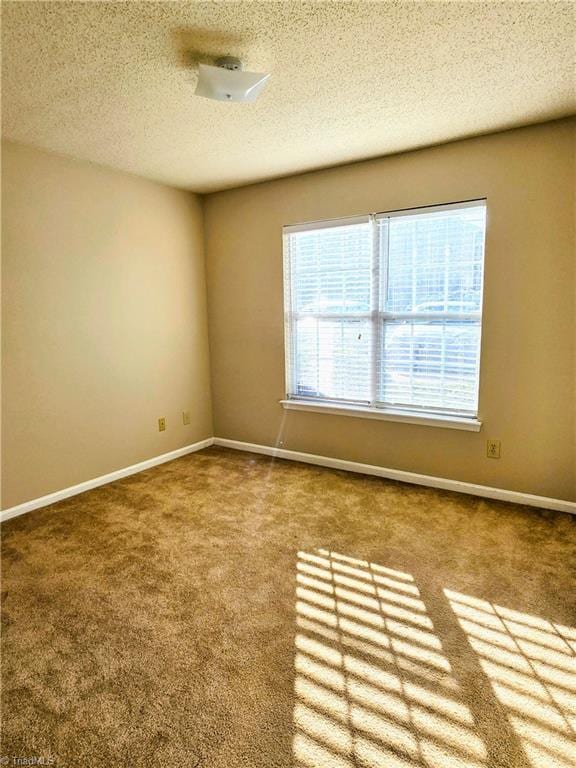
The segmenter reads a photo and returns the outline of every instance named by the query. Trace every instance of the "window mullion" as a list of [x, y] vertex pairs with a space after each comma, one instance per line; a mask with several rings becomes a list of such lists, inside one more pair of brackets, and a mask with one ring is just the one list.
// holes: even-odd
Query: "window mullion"
[[370, 405], [373, 406], [377, 400], [378, 382], [379, 358], [379, 343], [380, 339], [379, 328], [379, 302], [380, 280], [379, 237], [379, 225], [374, 215], [370, 215], [370, 221], [372, 238], [371, 239], [371, 259], [372, 263], [371, 274], [371, 315], [370, 313], [371, 323], [372, 339], [370, 361], [370, 379], [371, 383], [370, 392]]
[[386, 320], [384, 316], [386, 309], [386, 300], [388, 289], [389, 261], [389, 218], [380, 217], [376, 222], [377, 231], [377, 245], [375, 257], [378, 262], [378, 281], [376, 291], [377, 308], [375, 315], [376, 330], [375, 328], [376, 343], [373, 374], [373, 392], [372, 405], [374, 406], [382, 400], [380, 396], [380, 380], [384, 371], [385, 359], [385, 348]]
[[376, 395], [378, 383], [377, 373], [378, 365], [378, 288], [380, 280], [380, 265], [378, 257], [378, 224], [374, 216], [370, 216], [370, 226], [372, 235], [371, 248], [372, 265], [370, 287], [370, 322], [372, 334], [372, 344], [370, 352], [370, 405], [373, 406], [376, 401]]

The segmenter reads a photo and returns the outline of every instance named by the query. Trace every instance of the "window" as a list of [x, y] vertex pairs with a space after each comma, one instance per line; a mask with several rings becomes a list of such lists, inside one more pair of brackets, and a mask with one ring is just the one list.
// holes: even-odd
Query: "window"
[[473, 419], [477, 416], [486, 206], [484, 200], [370, 215], [357, 218], [284, 227], [287, 384], [287, 405], [294, 401], [355, 408], [374, 412]]

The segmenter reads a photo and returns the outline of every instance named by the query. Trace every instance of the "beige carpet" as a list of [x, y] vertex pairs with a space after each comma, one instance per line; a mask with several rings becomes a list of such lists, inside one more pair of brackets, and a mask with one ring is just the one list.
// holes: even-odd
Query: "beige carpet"
[[575, 517], [547, 512], [220, 449], [212, 448], [7, 522], [3, 527], [3, 742], [0, 752], [12, 766], [14, 757], [38, 757], [69, 768], [162, 766], [193, 768], [399, 768], [574, 767], [576, 755]]

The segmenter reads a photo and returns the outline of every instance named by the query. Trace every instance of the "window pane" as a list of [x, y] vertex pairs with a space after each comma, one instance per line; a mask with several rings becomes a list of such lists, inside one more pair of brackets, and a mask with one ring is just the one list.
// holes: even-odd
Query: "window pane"
[[370, 379], [371, 328], [369, 319], [360, 320], [334, 319], [319, 320], [313, 317], [297, 319], [294, 336], [295, 356], [294, 366], [295, 396], [366, 401], [370, 399]]
[[380, 387], [379, 400], [384, 403], [398, 406], [476, 412], [477, 404], [477, 386], [479, 363], [480, 321], [465, 322], [448, 320], [408, 321], [382, 321], [382, 361], [379, 376]]
[[290, 256], [292, 275], [292, 310], [299, 313], [361, 313], [370, 311], [371, 267], [371, 234], [370, 225], [366, 223], [293, 233], [289, 237]]
[[[290, 227], [285, 236], [287, 251], [287, 300], [289, 390], [289, 396], [371, 403], [376, 407], [395, 407], [474, 415], [477, 409], [485, 222], [485, 206], [482, 202], [458, 207], [451, 206], [377, 215], [370, 221], [328, 222], [325, 228], [301, 229]], [[374, 225], [380, 229], [376, 239]]]
[[481, 311], [482, 275], [485, 220], [485, 206], [478, 206], [400, 216], [381, 221], [380, 226], [385, 230], [386, 222], [389, 229], [389, 239], [382, 238], [382, 253], [388, 246], [389, 260], [387, 287], [384, 310], [388, 312], [451, 312], [462, 313], [477, 312]]

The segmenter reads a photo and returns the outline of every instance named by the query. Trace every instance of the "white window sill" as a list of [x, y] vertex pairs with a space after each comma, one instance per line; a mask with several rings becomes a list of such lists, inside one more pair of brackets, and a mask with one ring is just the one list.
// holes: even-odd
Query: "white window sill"
[[428, 413], [422, 415], [398, 410], [374, 408], [347, 404], [343, 405], [332, 403], [313, 402], [304, 400], [289, 399], [279, 401], [284, 409], [339, 415], [398, 422], [435, 427], [479, 432], [483, 423], [474, 417], [462, 417]]

